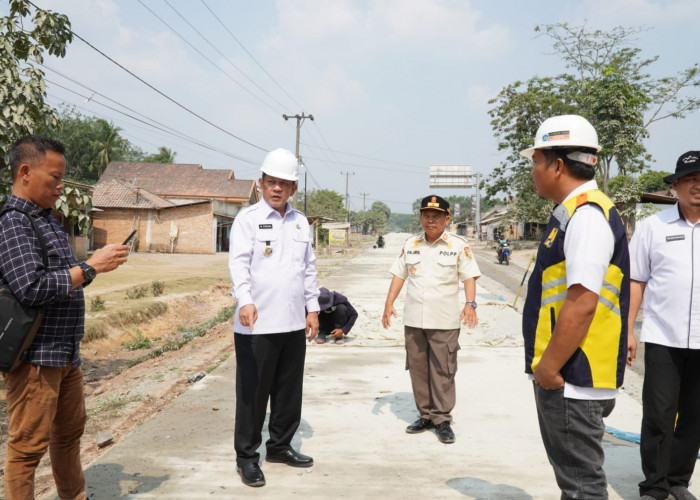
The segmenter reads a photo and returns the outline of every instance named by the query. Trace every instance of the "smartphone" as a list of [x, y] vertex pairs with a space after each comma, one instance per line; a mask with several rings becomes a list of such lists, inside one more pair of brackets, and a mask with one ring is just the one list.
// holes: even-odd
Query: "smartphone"
[[127, 245], [133, 238], [136, 235], [137, 231], [135, 228], [123, 242], [122, 245]]

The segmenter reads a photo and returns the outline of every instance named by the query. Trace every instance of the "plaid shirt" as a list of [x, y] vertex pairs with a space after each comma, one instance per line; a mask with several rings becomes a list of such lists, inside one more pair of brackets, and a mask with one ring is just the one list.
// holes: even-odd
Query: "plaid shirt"
[[19, 301], [29, 306], [43, 306], [43, 319], [25, 360], [33, 364], [54, 367], [79, 366], [81, 362], [79, 354], [79, 345], [84, 333], [85, 304], [82, 285], [73, 290], [69, 269], [78, 264], [67, 234], [50, 212], [24, 199], [11, 195], [4, 207], [15, 207], [30, 213], [45, 239], [48, 261], [48, 269], [43, 264], [41, 246], [31, 224], [25, 215], [16, 211], [9, 211], [0, 218], [0, 280], [9, 287]]

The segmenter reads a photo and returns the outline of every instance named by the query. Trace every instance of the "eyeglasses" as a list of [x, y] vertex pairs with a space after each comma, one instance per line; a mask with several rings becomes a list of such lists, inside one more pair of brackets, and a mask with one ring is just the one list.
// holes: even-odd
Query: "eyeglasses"
[[279, 186], [279, 187], [284, 189], [291, 188], [294, 184], [294, 182], [286, 180], [274, 180], [270, 178], [266, 178], [263, 182], [264, 182], [266, 186], [270, 188], [274, 188], [275, 186]]

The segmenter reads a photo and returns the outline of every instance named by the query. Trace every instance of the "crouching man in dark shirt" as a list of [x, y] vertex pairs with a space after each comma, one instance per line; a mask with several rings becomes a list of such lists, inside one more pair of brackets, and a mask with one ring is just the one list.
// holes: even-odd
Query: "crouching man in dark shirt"
[[320, 287], [319, 305], [321, 309], [319, 313], [319, 332], [315, 343], [322, 344], [326, 342], [326, 336], [329, 335], [339, 345], [344, 343], [343, 336], [348, 334], [357, 319], [358, 315], [356, 310], [344, 295], [337, 292], [331, 291], [324, 287]]

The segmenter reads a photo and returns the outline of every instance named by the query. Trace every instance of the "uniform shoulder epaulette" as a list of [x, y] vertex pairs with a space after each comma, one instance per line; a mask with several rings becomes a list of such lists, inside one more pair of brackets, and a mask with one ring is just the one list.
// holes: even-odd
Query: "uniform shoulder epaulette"
[[404, 243], [408, 243], [410, 241], [417, 239], [421, 239], [421, 238], [423, 234], [422, 232], [414, 234], [413, 234], [406, 239]]
[[448, 232], [449, 235], [466, 243], [467, 243], [467, 239], [466, 237], [456, 233], [450, 232]]

